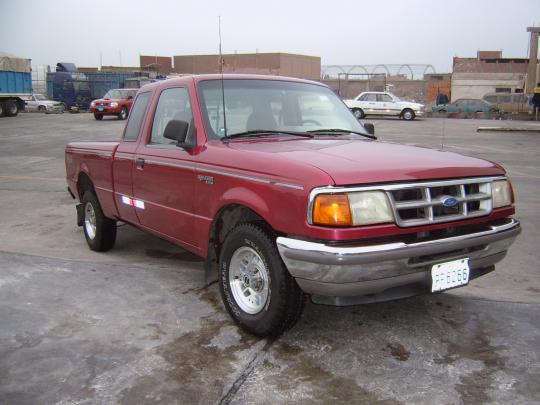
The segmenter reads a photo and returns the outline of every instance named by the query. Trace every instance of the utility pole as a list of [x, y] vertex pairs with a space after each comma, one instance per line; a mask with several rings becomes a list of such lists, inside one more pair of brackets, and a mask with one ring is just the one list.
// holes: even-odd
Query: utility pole
[[538, 42], [540, 31], [540, 27], [528, 27], [526, 32], [530, 32], [530, 47], [529, 62], [527, 72], [527, 81], [526, 92], [528, 95], [532, 95], [533, 91], [537, 84], [539, 79], [537, 76], [538, 56]]

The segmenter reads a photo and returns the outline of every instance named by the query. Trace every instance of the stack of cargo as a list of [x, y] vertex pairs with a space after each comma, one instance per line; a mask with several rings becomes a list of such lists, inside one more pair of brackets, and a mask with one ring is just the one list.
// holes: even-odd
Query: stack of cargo
[[6, 53], [0, 52], [0, 116], [16, 116], [18, 112], [24, 110], [25, 106], [25, 101], [30, 101], [32, 94], [31, 65], [31, 60]]

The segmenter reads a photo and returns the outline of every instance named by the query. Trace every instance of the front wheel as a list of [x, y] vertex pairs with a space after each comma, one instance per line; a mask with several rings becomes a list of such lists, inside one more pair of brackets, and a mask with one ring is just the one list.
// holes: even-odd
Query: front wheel
[[94, 112], [94, 116], [95, 120], [101, 120], [103, 119], [103, 115], [99, 114], [95, 114]]
[[405, 109], [402, 113], [401, 115], [403, 119], [409, 121], [414, 120], [415, 116], [414, 112], [410, 109]]
[[118, 119], [120, 120], [124, 120], [126, 119], [128, 115], [128, 111], [126, 107], [122, 107], [122, 108], [119, 114], [118, 115]]
[[225, 240], [220, 256], [219, 284], [224, 305], [231, 316], [239, 326], [250, 333], [260, 336], [276, 336], [291, 328], [301, 316], [305, 303], [305, 295], [299, 287], [284, 265], [277, 250], [273, 237], [263, 228], [254, 224], [245, 223], [239, 225], [231, 231]]
[[358, 119], [362, 119], [366, 116], [365, 115], [362, 109], [357, 109], [359, 108], [352, 110], [354, 116]]
[[91, 250], [103, 252], [111, 249], [115, 243], [117, 230], [116, 221], [108, 218], [104, 215], [96, 195], [91, 191], [86, 191], [83, 196], [82, 202], [83, 206], [84, 214], [83, 228], [86, 240]]

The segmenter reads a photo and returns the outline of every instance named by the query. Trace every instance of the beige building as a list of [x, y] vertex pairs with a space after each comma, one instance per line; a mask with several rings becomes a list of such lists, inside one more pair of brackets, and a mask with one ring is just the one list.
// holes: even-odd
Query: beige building
[[[223, 55], [224, 66], [222, 70], [226, 73], [242, 73], [287, 76], [315, 80], [320, 80], [321, 68], [321, 61], [320, 57], [283, 53], [257, 53], [253, 54], [227, 54]], [[179, 55], [173, 57], [174, 61], [174, 65], [173, 72], [181, 74], [193, 74], [216, 73], [220, 73], [220, 59], [219, 55]]]
[[524, 91], [527, 71], [529, 60], [524, 58], [502, 58], [502, 51], [478, 51], [476, 58], [467, 58], [455, 57], [453, 61], [453, 69], [451, 89], [451, 97], [452, 101], [462, 98], [482, 98], [485, 94], [498, 92], [505, 93], [515, 93]]

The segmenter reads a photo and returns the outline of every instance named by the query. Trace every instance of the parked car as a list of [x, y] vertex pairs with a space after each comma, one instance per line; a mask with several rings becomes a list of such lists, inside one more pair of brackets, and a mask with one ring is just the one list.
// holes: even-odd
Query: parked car
[[96, 120], [102, 120], [104, 115], [116, 115], [120, 120], [124, 120], [127, 118], [133, 102], [133, 99], [139, 89], [111, 89], [105, 94], [103, 98], [95, 100], [90, 103], [90, 112], [93, 113]]
[[446, 112], [451, 113], [455, 112], [464, 113], [477, 113], [481, 112], [488, 113], [495, 113], [499, 112], [498, 108], [493, 104], [481, 99], [459, 99], [449, 104], [437, 105], [432, 107], [432, 112]]
[[341, 306], [395, 299], [423, 293], [433, 293], [467, 285], [469, 281], [493, 271], [520, 231], [520, 222], [514, 218], [514, 195], [504, 169], [496, 163], [450, 152], [377, 141], [326, 85], [306, 80], [269, 76], [212, 74], [160, 81], [143, 87], [137, 95], [122, 137], [118, 142], [71, 142], [65, 150], [67, 188], [77, 203], [77, 224], [81, 226], [90, 250], [106, 251], [114, 247], [119, 220], [172, 242], [205, 259], [206, 282], [217, 281], [226, 310], [241, 327], [256, 335], [277, 335], [293, 326], [300, 317], [308, 295], [314, 303]]
[[411, 120], [424, 115], [424, 105], [418, 103], [403, 101], [393, 94], [388, 92], [363, 92], [354, 99], [350, 100], [344, 100], [345, 104], [349, 107], [357, 119], [361, 119], [368, 115], [398, 116], [406, 120]]
[[483, 100], [488, 102], [494, 105], [501, 111], [505, 113], [533, 113], [533, 107], [529, 105], [527, 95], [523, 93], [488, 93], [483, 96]]
[[65, 108], [63, 103], [49, 99], [45, 96], [41, 94], [32, 94], [31, 99], [25, 102], [25, 109], [29, 111], [54, 112], [64, 112]]

